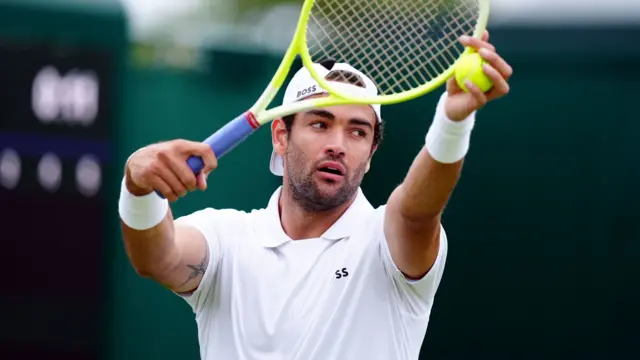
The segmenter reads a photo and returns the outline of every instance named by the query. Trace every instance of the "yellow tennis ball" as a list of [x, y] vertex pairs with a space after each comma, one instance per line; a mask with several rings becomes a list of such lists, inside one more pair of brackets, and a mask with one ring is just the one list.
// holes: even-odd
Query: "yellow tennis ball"
[[459, 86], [464, 92], [469, 92], [464, 83], [467, 79], [472, 82], [484, 92], [486, 92], [493, 87], [491, 80], [486, 76], [482, 68], [485, 61], [479, 54], [474, 52], [474, 53], [469, 54], [462, 57], [456, 66], [455, 71], [455, 78]]

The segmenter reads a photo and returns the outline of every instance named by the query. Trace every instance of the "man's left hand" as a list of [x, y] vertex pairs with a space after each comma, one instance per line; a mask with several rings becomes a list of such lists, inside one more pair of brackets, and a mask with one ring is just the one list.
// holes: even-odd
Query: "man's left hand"
[[484, 106], [489, 102], [502, 97], [509, 93], [510, 88], [508, 82], [513, 73], [512, 67], [497, 53], [495, 48], [489, 41], [489, 32], [485, 31], [481, 39], [465, 36], [461, 37], [460, 42], [463, 46], [474, 48], [486, 62], [483, 66], [483, 70], [485, 74], [492, 82], [493, 86], [488, 92], [484, 93], [476, 86], [472, 84], [466, 86], [470, 92], [466, 92], [459, 87], [454, 76], [447, 81], [447, 86], [448, 98], [445, 105], [445, 111], [449, 119], [456, 121], [460, 121], [465, 119], [473, 112], [478, 110]]

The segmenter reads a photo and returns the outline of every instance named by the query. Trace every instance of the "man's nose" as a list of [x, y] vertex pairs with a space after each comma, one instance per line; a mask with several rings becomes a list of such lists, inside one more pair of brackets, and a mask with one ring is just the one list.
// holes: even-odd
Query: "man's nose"
[[331, 136], [329, 142], [325, 147], [324, 152], [328, 155], [335, 158], [341, 158], [345, 157], [346, 153], [346, 148], [344, 143], [345, 141], [344, 135], [339, 132], [337, 132]]

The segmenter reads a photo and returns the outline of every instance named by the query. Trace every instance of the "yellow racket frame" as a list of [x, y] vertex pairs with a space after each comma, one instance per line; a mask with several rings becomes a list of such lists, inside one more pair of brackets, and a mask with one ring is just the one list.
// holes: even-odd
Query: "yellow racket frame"
[[[262, 125], [276, 118], [290, 114], [315, 108], [346, 104], [373, 104], [388, 105], [408, 101], [426, 94], [442, 86], [453, 74], [458, 63], [462, 57], [475, 51], [468, 46], [457, 60], [448, 69], [432, 80], [416, 88], [399, 93], [366, 98], [360, 97], [354, 97], [334, 87], [316, 72], [307, 44], [307, 26], [315, 0], [305, 0], [300, 15], [293, 38], [274, 76], [268, 86], [250, 110], [255, 116], [258, 123]], [[323, 89], [327, 90], [329, 96], [309, 99], [298, 102], [277, 107], [269, 110], [264, 110], [273, 100], [285, 81], [293, 63], [298, 54], [304, 66]], [[480, 38], [486, 29], [488, 22], [490, 10], [490, 0], [477, 0], [479, 7], [479, 15], [473, 37]]]

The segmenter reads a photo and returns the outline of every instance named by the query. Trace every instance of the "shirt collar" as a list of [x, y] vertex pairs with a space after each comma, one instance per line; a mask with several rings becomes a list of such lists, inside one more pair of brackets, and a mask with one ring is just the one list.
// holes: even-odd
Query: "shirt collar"
[[[345, 212], [321, 237], [328, 240], [335, 241], [350, 237], [352, 230], [358, 220], [362, 219], [367, 210], [373, 210], [373, 206], [369, 202], [364, 195], [360, 187], [358, 190], [356, 198]], [[282, 227], [279, 211], [279, 200], [282, 189], [281, 185], [272, 195], [266, 208], [264, 220], [266, 222], [265, 227], [268, 231], [262, 235], [262, 245], [269, 248], [274, 248], [292, 240], [284, 231]]]

